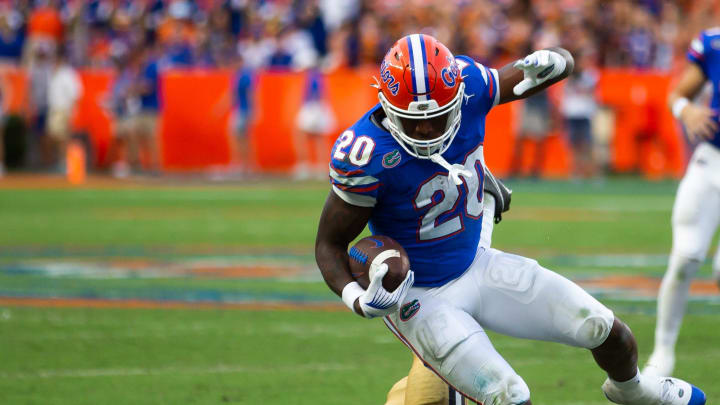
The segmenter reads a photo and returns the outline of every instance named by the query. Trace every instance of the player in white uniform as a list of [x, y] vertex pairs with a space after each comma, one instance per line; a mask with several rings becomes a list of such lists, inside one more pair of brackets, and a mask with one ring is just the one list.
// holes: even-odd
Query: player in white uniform
[[[637, 371], [637, 346], [631, 331], [611, 311], [571, 281], [539, 265], [537, 261], [482, 246], [481, 239], [484, 220], [484, 163], [483, 150], [485, 117], [493, 106], [527, 97], [570, 75], [574, 58], [563, 48], [545, 48], [499, 70], [489, 69], [465, 56], [455, 56], [442, 44], [428, 35], [416, 34], [402, 38], [389, 50], [382, 64], [378, 86], [379, 103], [339, 137], [331, 152], [330, 177], [332, 187], [320, 218], [315, 251], [317, 263], [326, 282], [354, 313], [368, 318], [383, 317], [393, 333], [450, 386], [472, 401], [495, 405], [531, 405], [529, 387], [490, 343], [485, 328], [519, 338], [551, 341], [589, 349], [598, 365], [609, 375], [601, 389], [612, 402], [630, 405], [704, 405], [705, 394], [684, 381], [670, 378], [646, 378]], [[384, 263], [372, 263], [377, 270], [366, 291], [350, 276], [347, 247], [368, 224], [373, 234], [390, 236], [407, 250], [412, 271], [398, 288], [390, 293], [382, 287]]]
[[[672, 375], [675, 362], [675, 346], [687, 304], [690, 283], [705, 258], [713, 236], [720, 222], [720, 129], [718, 125], [718, 115], [720, 111], [720, 27], [704, 31], [692, 41], [688, 53], [689, 61], [677, 84], [668, 96], [668, 102], [673, 113], [684, 127], [691, 141], [698, 143], [677, 192], [672, 216], [673, 244], [667, 271], [663, 279], [658, 296], [658, 309], [654, 351], [650, 357], [644, 371], [655, 375]], [[709, 107], [691, 102], [708, 80], [712, 85], [712, 98]], [[720, 259], [717, 253], [713, 264], [715, 280], [720, 281]]]

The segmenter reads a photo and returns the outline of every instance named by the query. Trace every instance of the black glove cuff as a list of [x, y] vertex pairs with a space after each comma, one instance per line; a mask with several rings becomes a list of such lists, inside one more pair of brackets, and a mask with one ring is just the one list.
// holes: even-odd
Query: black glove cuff
[[510, 209], [510, 205], [512, 194], [512, 190], [506, 186], [500, 180], [495, 177], [487, 167], [484, 167], [484, 183], [483, 188], [484, 192], [487, 192], [495, 197], [495, 204], [494, 221], [497, 225], [502, 219], [502, 213], [506, 212]]

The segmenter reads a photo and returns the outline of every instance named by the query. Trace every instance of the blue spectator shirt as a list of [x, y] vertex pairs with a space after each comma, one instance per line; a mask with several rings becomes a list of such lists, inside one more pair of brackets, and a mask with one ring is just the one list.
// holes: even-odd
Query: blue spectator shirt
[[141, 79], [150, 87], [150, 92], [144, 93], [140, 96], [141, 109], [144, 111], [158, 112], [160, 106], [159, 95], [159, 87], [160, 83], [159, 70], [159, 62], [156, 60], [150, 60], [145, 65], [141, 73]]
[[21, 59], [23, 46], [25, 41], [24, 26], [20, 26], [17, 30], [10, 28], [7, 35], [0, 34], [0, 59], [9, 59], [17, 62]]
[[250, 112], [252, 107], [251, 102], [251, 95], [253, 83], [253, 74], [251, 70], [247, 68], [240, 68], [235, 75], [235, 100], [234, 105], [237, 111], [246, 117]]

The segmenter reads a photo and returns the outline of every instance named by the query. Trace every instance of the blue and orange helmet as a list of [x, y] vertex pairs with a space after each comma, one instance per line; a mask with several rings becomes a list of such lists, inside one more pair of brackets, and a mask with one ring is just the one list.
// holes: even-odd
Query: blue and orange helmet
[[[413, 34], [402, 38], [393, 45], [383, 59], [380, 69], [380, 79], [378, 85], [378, 95], [381, 105], [389, 120], [388, 126], [392, 135], [408, 153], [419, 158], [426, 158], [435, 153], [442, 154], [450, 145], [460, 127], [462, 101], [464, 93], [464, 84], [454, 57], [447, 47], [431, 36], [422, 34]], [[429, 140], [419, 140], [408, 135], [421, 120], [429, 120], [434, 129], [442, 135]]]

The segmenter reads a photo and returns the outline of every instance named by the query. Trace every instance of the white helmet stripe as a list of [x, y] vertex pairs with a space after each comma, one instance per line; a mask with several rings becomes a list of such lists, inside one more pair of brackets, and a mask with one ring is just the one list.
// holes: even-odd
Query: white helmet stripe
[[[426, 75], [427, 63], [424, 57], [425, 52], [421, 41], [420, 34], [415, 34], [410, 36], [412, 61], [413, 69], [412, 68], [414, 82], [416, 91], [419, 95], [427, 92], [426, 83]], [[427, 101], [427, 95], [423, 95], [421, 96], [417, 96], [418, 101]]]

